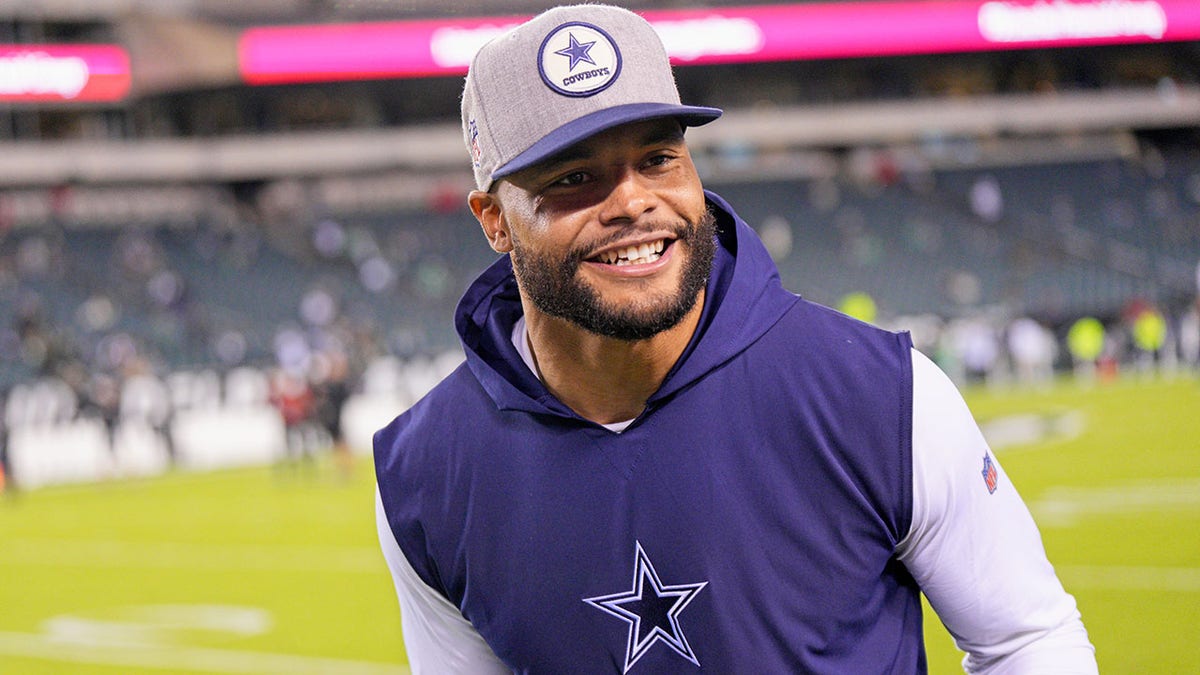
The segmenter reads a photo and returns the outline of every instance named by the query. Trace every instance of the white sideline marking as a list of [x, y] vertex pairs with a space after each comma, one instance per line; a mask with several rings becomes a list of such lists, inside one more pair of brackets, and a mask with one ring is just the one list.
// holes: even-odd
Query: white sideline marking
[[117, 608], [108, 619], [70, 614], [57, 615], [42, 622], [43, 633], [50, 638], [63, 642], [117, 646], [165, 646], [173, 643], [175, 637], [194, 631], [214, 632], [240, 637], [250, 637], [268, 632], [275, 625], [271, 613], [261, 608], [253, 607], [209, 604], [162, 604], [158, 605], [139, 605]]
[[36, 634], [9, 632], [0, 632], [0, 654], [45, 660], [158, 669], [174, 672], [185, 671], [215, 673], [287, 673], [295, 675], [410, 675], [410, 669], [403, 665], [295, 655], [222, 649], [152, 645], [138, 645], [112, 646], [74, 643]]
[[1058, 487], [1049, 489], [1036, 500], [1029, 503], [1029, 507], [1039, 524], [1054, 526], [1069, 526], [1086, 516], [1132, 515], [1149, 512], [1200, 510], [1200, 478], [1146, 481], [1117, 486], [1096, 488]]
[[1200, 592], [1200, 568], [1111, 566], [1085, 566], [1064, 566], [1058, 570], [1069, 588], [1084, 588], [1118, 590], [1181, 592]]
[[386, 568], [381, 552], [373, 547], [322, 547], [136, 542], [105, 540], [92, 541], [61, 539], [17, 539], [6, 541], [0, 551], [0, 564], [77, 567], [155, 568], [217, 570], [315, 571], [345, 573], [382, 573]]

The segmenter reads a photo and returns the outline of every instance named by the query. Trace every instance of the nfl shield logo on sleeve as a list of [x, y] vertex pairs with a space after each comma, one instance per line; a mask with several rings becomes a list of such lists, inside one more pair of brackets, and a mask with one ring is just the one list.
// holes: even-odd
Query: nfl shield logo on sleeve
[[998, 482], [998, 473], [995, 464], [989, 454], [985, 454], [983, 460], [984, 463], [982, 473], [989, 494], [994, 493], [997, 488]]

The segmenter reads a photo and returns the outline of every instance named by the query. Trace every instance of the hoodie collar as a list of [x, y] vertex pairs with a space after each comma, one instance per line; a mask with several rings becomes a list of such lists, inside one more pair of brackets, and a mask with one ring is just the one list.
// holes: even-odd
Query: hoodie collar
[[[658, 390], [647, 401], [647, 411], [654, 409], [680, 390], [740, 353], [765, 333], [800, 297], [782, 290], [778, 271], [759, 238], [720, 196], [706, 190], [706, 197], [717, 218], [718, 245], [700, 320], [691, 341]], [[548, 392], [538, 378], [526, 367], [511, 340], [512, 330], [523, 309], [509, 257], [505, 255], [483, 272], [467, 290], [455, 311], [455, 323], [472, 373], [499, 408], [582, 419]]]

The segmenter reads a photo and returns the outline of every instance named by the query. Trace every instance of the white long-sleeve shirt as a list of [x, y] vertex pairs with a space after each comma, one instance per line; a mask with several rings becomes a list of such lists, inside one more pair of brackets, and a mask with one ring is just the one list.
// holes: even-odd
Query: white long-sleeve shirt
[[[1092, 675], [1098, 672], [1093, 650], [1072, 596], [1065, 592], [1044, 552], [1039, 532], [1028, 510], [994, 458], [957, 388], [931, 360], [913, 349], [913, 511], [910, 531], [897, 548], [898, 559], [906, 566], [966, 656], [962, 665], [967, 672], [991, 675], [1043, 674]], [[456, 607], [421, 580], [397, 545], [377, 493], [377, 522], [381, 545], [395, 583], [400, 605], [405, 646], [414, 673], [485, 675], [510, 672]], [[987, 454], [995, 465], [997, 486], [994, 494], [980, 488], [982, 459]], [[532, 370], [533, 364], [524, 335], [523, 321], [514, 329], [514, 342]]]

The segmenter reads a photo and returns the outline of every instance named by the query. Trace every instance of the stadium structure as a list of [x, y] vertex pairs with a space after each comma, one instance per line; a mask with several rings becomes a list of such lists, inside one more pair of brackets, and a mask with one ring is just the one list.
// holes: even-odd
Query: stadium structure
[[[0, 387], [10, 483], [29, 485], [265, 461], [328, 446], [336, 435], [363, 452], [373, 428], [401, 410], [460, 359], [450, 314], [462, 288], [493, 258], [465, 206], [471, 180], [457, 116], [462, 76], [474, 48], [509, 25], [555, 3], [409, 0], [0, 0], [0, 336]], [[827, 0], [820, 2], [621, 2], [652, 20], [672, 55], [683, 100], [727, 110], [721, 122], [687, 132], [703, 178], [759, 230], [790, 289], [829, 305], [866, 296], [880, 324], [906, 329], [956, 377], [1042, 377], [1072, 365], [1067, 333], [1082, 316], [1099, 320], [1105, 338], [1087, 361], [1107, 367], [1194, 367], [1200, 355], [1196, 301], [1200, 242], [1200, 10], [1192, 0]]]

